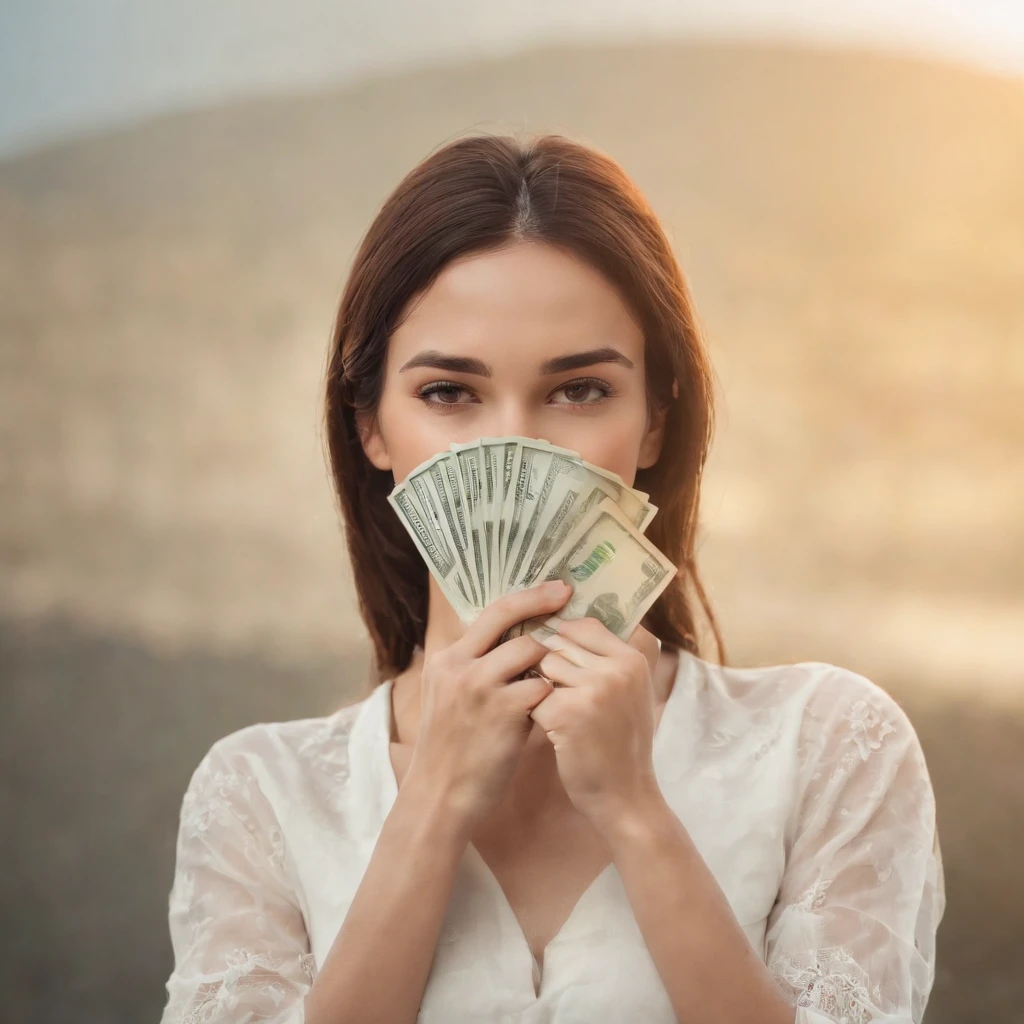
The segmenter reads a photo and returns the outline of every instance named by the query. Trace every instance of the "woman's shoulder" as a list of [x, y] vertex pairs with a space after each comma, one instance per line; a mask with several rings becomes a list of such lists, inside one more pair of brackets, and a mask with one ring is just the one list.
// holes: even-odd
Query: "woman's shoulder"
[[203, 757], [197, 771], [211, 764], [224, 766], [253, 775], [259, 781], [293, 769], [310, 767], [331, 776], [337, 781], [348, 775], [348, 742], [354, 724], [369, 698], [365, 696], [348, 703], [325, 715], [251, 723], [224, 735], [214, 741]]
[[719, 664], [691, 657], [698, 698], [712, 717], [752, 716], [756, 719], [790, 721], [802, 736], [801, 753], [806, 757], [822, 742], [843, 740], [856, 747], [863, 756], [884, 746], [919, 745], [914, 727], [900, 703], [878, 682], [850, 668], [824, 661], [807, 661], [743, 667]]
[[722, 665], [688, 654], [698, 691], [708, 700], [729, 704], [733, 703], [754, 707], [788, 706], [794, 709], [820, 714], [829, 707], [863, 701], [896, 713], [902, 713], [900, 705], [879, 683], [852, 669], [824, 661], [806, 661], [755, 666]]

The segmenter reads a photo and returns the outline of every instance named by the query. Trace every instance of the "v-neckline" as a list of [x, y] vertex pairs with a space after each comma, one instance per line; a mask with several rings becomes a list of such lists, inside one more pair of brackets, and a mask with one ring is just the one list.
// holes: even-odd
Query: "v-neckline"
[[[544, 947], [541, 959], [544, 966], [539, 965], [520, 922], [500, 882], [471, 839], [467, 843], [465, 860], [476, 865], [478, 874], [496, 898], [506, 919], [515, 925], [515, 930], [532, 968], [532, 986], [535, 999], [539, 999], [547, 971], [548, 953], [552, 946], [562, 940], [598, 887], [603, 884], [615, 869], [614, 861], [609, 861], [583, 891], [559, 928]], [[380, 819], [376, 824], [378, 832], [397, 798], [399, 787], [391, 759], [390, 748], [393, 723], [392, 697], [393, 679], [388, 679], [376, 686], [369, 699], [376, 719], [372, 724], [372, 736], [364, 737], [373, 745], [372, 768], [378, 779], [380, 801], [378, 805]], [[657, 779], [662, 782], [666, 769], [666, 745], [671, 727], [671, 711], [681, 699], [682, 682], [689, 672], [692, 654], [680, 648], [672, 685], [663, 707], [652, 741], [652, 758]]]
[[564, 939], [581, 912], [582, 907], [615, 868], [614, 861], [608, 862], [581, 893], [557, 931], [553, 934], [541, 952], [541, 963], [537, 961], [521, 923], [502, 885], [474, 843], [469, 841], [466, 849], [468, 857], [475, 862], [477, 870], [484, 878], [487, 885], [494, 893], [500, 904], [502, 913], [515, 927], [521, 939], [521, 949], [525, 949], [532, 968], [531, 981], [535, 999], [539, 999], [548, 962], [549, 950], [558, 942]]

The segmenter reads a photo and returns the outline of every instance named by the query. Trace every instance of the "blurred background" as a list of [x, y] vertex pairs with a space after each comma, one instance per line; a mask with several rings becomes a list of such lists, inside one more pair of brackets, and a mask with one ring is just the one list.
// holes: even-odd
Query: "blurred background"
[[899, 700], [919, 732], [935, 785], [948, 897], [927, 1024], [1019, 1022], [1024, 998], [1024, 678], [1024, 4], [1019, 0], [878, 0], [811, 5], [795, 0], [465, 3], [274, 0], [0, 0], [0, 852], [2, 1020], [88, 1024], [157, 1020], [172, 963], [166, 918], [180, 799], [192, 770], [215, 739], [249, 723], [325, 714], [366, 694], [368, 649], [351, 586], [322, 444], [320, 394], [331, 321], [352, 256], [380, 204], [407, 171], [444, 142], [471, 131], [561, 131], [618, 159], [658, 211], [692, 286], [719, 377], [718, 431], [704, 491], [699, 559], [733, 665], [825, 660], [865, 674]]

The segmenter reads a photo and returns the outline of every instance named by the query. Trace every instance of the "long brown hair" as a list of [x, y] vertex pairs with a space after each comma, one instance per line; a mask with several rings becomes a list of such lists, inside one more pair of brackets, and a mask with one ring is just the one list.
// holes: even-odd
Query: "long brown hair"
[[391, 472], [376, 469], [363, 452], [355, 414], [360, 410], [375, 416], [383, 386], [388, 340], [412, 302], [452, 260], [523, 241], [548, 242], [586, 260], [615, 284], [644, 332], [647, 401], [667, 410], [662, 451], [655, 465], [637, 472], [634, 487], [648, 492], [659, 510], [645, 533], [680, 571], [646, 615], [642, 624], [665, 643], [700, 655], [688, 585], [696, 592], [715, 637], [720, 662], [725, 663], [724, 643], [694, 562], [701, 478], [714, 430], [713, 373], [686, 280], [655, 214], [621, 166], [609, 157], [559, 134], [513, 135], [474, 134], [447, 143], [409, 172], [386, 200], [364, 237], [344, 289], [333, 328], [325, 388], [325, 426], [331, 469], [343, 519], [360, 610], [372, 643], [374, 686], [404, 670], [425, 635], [428, 599], [428, 569], [386, 498], [396, 482]]

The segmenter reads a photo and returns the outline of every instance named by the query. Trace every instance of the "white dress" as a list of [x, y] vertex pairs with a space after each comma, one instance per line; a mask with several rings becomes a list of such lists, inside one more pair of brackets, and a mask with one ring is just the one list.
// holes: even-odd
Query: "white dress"
[[[819, 662], [752, 668], [725, 668], [682, 651], [676, 679], [657, 729], [653, 754], [658, 783], [722, 888], [748, 938], [795, 1004], [795, 1024], [920, 1023], [934, 978], [936, 933], [946, 897], [932, 785], [915, 730], [900, 706], [880, 686], [849, 670]], [[390, 759], [390, 680], [362, 700], [325, 717], [250, 725], [215, 742], [192, 775], [182, 805], [168, 915], [175, 960], [160, 1024], [188, 1022], [302, 1024], [304, 998], [336, 937], [398, 790]], [[632, 913], [617, 869], [611, 864], [592, 882], [544, 953], [542, 975], [501, 887], [472, 843], [461, 862], [419, 1012], [419, 1024], [605, 1024], [675, 1024], [676, 1017]]]

